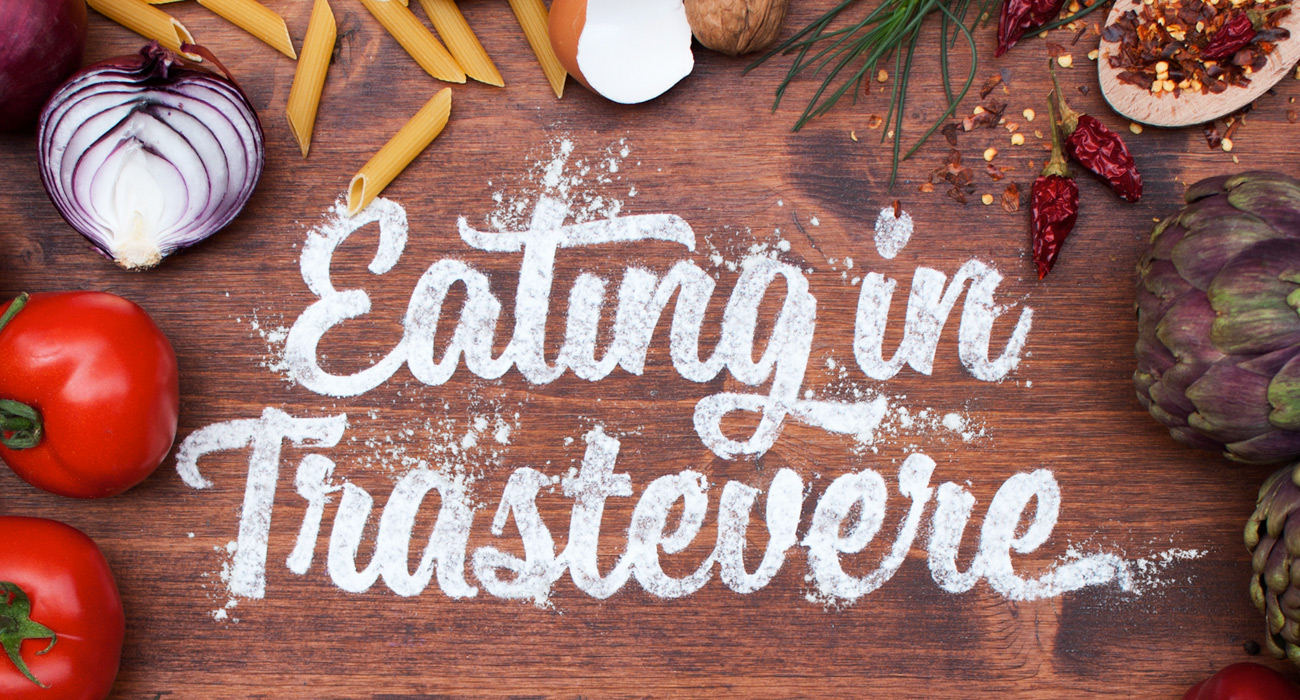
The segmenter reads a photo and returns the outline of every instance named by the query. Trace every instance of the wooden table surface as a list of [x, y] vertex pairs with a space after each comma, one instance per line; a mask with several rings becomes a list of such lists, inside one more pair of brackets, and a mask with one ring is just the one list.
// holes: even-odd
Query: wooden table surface
[[[181, 368], [180, 442], [202, 428], [278, 410], [298, 419], [347, 415], [346, 432], [333, 448], [283, 444], [261, 598], [236, 595], [228, 576], [250, 469], [248, 448], [209, 453], [198, 462], [209, 489], [185, 484], [172, 454], [152, 478], [122, 496], [86, 503], [45, 494], [0, 469], [0, 512], [54, 517], [86, 531], [103, 549], [118, 578], [129, 623], [115, 699], [555, 697], [1179, 698], [1187, 686], [1221, 666], [1249, 658], [1242, 647], [1262, 640], [1262, 620], [1247, 598], [1249, 563], [1240, 533], [1269, 467], [1248, 467], [1178, 446], [1138, 405], [1132, 388], [1134, 267], [1154, 220], [1178, 209], [1185, 186], [1203, 177], [1257, 167], [1298, 174], [1296, 129], [1286, 117], [1300, 86], [1289, 78], [1255, 104], [1228, 152], [1208, 148], [1199, 128], [1130, 132], [1100, 101], [1090, 36], [1028, 39], [996, 61], [992, 27], [979, 30], [978, 86], [997, 73], [1006, 79], [992, 93], [1028, 141], [1016, 147], [1003, 127], [958, 134], [958, 147], [975, 178], [966, 205], [922, 185], [951, 149], [939, 134], [902, 166], [893, 189], [880, 125], [892, 83], [880, 83], [794, 134], [789, 129], [816, 85], [801, 79], [774, 114], [771, 101], [787, 59], [742, 73], [748, 62], [697, 49], [695, 73], [657, 101], [630, 107], [604, 101], [570, 80], [564, 99], [555, 100], [506, 2], [460, 3], [508, 86], [455, 85], [451, 123], [435, 144], [383, 193], [407, 213], [410, 238], [399, 261], [382, 276], [366, 271], [378, 240], [373, 225], [356, 233], [334, 254], [333, 285], [369, 293], [372, 312], [324, 335], [320, 364], [344, 375], [378, 362], [402, 336], [401, 320], [421, 273], [442, 259], [460, 260], [485, 274], [503, 307], [496, 351], [509, 340], [522, 255], [474, 250], [458, 234], [458, 217], [477, 229], [524, 222], [547, 187], [544, 170], [567, 140], [573, 147], [563, 175], [575, 212], [678, 215], [695, 231], [695, 249], [649, 241], [559, 250], [546, 329], [548, 359], [563, 343], [570, 287], [582, 272], [609, 279], [600, 342], [608, 342], [617, 286], [630, 265], [660, 273], [688, 260], [718, 284], [702, 328], [705, 349], [718, 338], [724, 304], [751, 253], [794, 265], [816, 299], [816, 330], [799, 395], [847, 403], [879, 395], [889, 402], [884, 425], [869, 442], [790, 420], [765, 455], [722, 459], [705, 445], [693, 424], [696, 402], [722, 392], [759, 392], [722, 373], [702, 383], [682, 378], [669, 355], [670, 304], [653, 336], [643, 375], [618, 369], [597, 382], [566, 374], [549, 383], [531, 383], [517, 371], [484, 380], [461, 365], [443, 385], [424, 385], [405, 367], [360, 395], [335, 398], [285, 378], [284, 334], [317, 299], [304, 282], [299, 261], [310, 230], [323, 224], [354, 171], [441, 85], [422, 72], [356, 1], [337, 1], [342, 50], [328, 78], [310, 157], [303, 160], [283, 115], [295, 64], [193, 3], [165, 5], [226, 62], [259, 111], [266, 136], [266, 170], [251, 203], [227, 230], [145, 274], [122, 271], [93, 253], [52, 208], [39, 182], [33, 134], [0, 136], [0, 294], [84, 288], [113, 292], [141, 303], [173, 341]], [[621, 444], [615, 470], [630, 477], [633, 497], [609, 497], [600, 544], [600, 572], [609, 572], [625, 548], [632, 510], [651, 481], [691, 469], [708, 479], [703, 529], [680, 553], [659, 553], [666, 576], [686, 577], [713, 551], [722, 489], [732, 480], [765, 492], [780, 469], [791, 469], [807, 487], [797, 536], [804, 538], [827, 485], [846, 474], [875, 472], [889, 489], [882, 528], [861, 553], [842, 555], [844, 571], [859, 577], [881, 566], [911, 502], [899, 493], [899, 466], [914, 452], [935, 460], [931, 487], [952, 481], [977, 501], [957, 561], [968, 567], [989, 501], [1015, 475], [1048, 469], [1060, 489], [1059, 520], [1041, 547], [1013, 557], [1017, 574], [1032, 579], [1080, 554], [1112, 553], [1130, 562], [1137, 586], [1127, 592], [1114, 582], [1033, 600], [1015, 600], [983, 580], [956, 594], [938, 585], [928, 563], [933, 501], [898, 571], [877, 590], [850, 601], [824, 595], [803, 544], [794, 545], [771, 582], [751, 593], [736, 593], [713, 567], [704, 587], [679, 599], [652, 595], [634, 578], [603, 600], [560, 577], [544, 603], [502, 599], [485, 589], [469, 559], [483, 546], [524, 555], [513, 520], [496, 536], [492, 522], [509, 476], [525, 466], [555, 478], [582, 467], [585, 437], [598, 429]], [[357, 558], [361, 569], [373, 554], [379, 513], [398, 479], [423, 459], [433, 471], [466, 477], [474, 518], [462, 575], [477, 595], [451, 598], [435, 579], [415, 596], [397, 596], [382, 578], [363, 592], [342, 591], [326, 565], [339, 492], [326, 504], [310, 567], [301, 575], [285, 566], [308, 507], [294, 489], [295, 466], [309, 453], [334, 461], [333, 484], [364, 488], [376, 503]], [[991, 354], [999, 353], [1024, 307], [1034, 312], [1019, 366], [999, 381], [979, 381], [958, 355], [961, 299], [944, 327], [929, 375], [906, 366], [888, 381], [871, 380], [855, 362], [853, 340], [860, 285], [870, 272], [898, 280], [884, 347], [900, 343], [911, 280], [920, 267], [952, 276], [971, 259], [1001, 272]], [[1027, 254], [1027, 211], [1005, 212], [999, 201], [1010, 182], [1025, 196], [1043, 160], [1050, 43], [1072, 53], [1074, 67], [1060, 73], [1073, 103], [1126, 135], [1147, 188], [1140, 204], [1121, 203], [1092, 178], [1080, 177], [1083, 212], [1054, 272], [1038, 282]], [[934, 55], [914, 69], [904, 128], [913, 139], [943, 104]], [[892, 260], [878, 254], [872, 235], [878, 214], [896, 200], [915, 222], [912, 241]], [[142, 40], [92, 12], [88, 61], [136, 50]], [[573, 500], [556, 484], [535, 501], [560, 552], [566, 543]], [[760, 495], [750, 521], [747, 567], [755, 569], [768, 540]], [[757, 336], [762, 349], [785, 291], [778, 280], [760, 308]], [[436, 494], [427, 499], [415, 525], [412, 566], [438, 514]], [[300, 42], [311, 4], [271, 0]], [[831, 3], [795, 3], [785, 36]], [[453, 292], [444, 309], [439, 348], [445, 344], [464, 292]], [[741, 415], [722, 422], [727, 434], [742, 440], [755, 423]], [[992, 181], [980, 154], [992, 145], [1006, 179]], [[972, 93], [957, 112], [967, 117], [981, 100]]]

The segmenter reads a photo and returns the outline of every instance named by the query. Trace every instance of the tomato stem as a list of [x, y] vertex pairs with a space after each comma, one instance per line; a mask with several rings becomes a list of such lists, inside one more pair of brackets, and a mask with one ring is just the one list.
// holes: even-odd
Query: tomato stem
[[0, 399], [0, 444], [12, 450], [30, 449], [38, 445], [43, 437], [43, 425], [39, 412], [34, 408], [20, 402], [8, 399]]
[[44, 654], [50, 651], [57, 641], [57, 634], [45, 626], [30, 619], [31, 607], [30, 600], [22, 588], [12, 582], [0, 581], [0, 642], [9, 658], [23, 675], [41, 688], [48, 688], [34, 676], [20, 655], [20, 648], [23, 642], [29, 639], [50, 639], [49, 645], [36, 654]]
[[0, 331], [25, 307], [29, 297], [28, 293], [24, 292], [18, 295], [10, 304], [2, 316], [0, 314]]

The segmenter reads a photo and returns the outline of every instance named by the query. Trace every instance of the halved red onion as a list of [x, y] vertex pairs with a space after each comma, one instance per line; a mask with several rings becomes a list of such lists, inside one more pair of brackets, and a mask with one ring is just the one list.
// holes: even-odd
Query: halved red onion
[[128, 269], [155, 267], [167, 255], [201, 241], [227, 225], [245, 206], [259, 179], [264, 163], [263, 135], [258, 117], [237, 84], [152, 42], [137, 54], [106, 60], [78, 72], [55, 92], [41, 115], [38, 142], [39, 167], [49, 196], [65, 220], [107, 256]]

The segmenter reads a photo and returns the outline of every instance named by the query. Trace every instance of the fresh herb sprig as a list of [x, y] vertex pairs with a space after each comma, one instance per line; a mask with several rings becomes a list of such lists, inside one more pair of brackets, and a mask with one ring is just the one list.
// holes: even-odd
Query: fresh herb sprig
[[[795, 60], [777, 89], [773, 107], [775, 111], [790, 84], [802, 74], [823, 75], [822, 83], [793, 127], [796, 132], [813, 119], [827, 112], [849, 91], [858, 92], [883, 62], [893, 59], [895, 78], [888, 115], [882, 130], [882, 142], [889, 137], [892, 124], [892, 160], [890, 186], [896, 179], [899, 162], [908, 158], [951, 116], [974, 83], [978, 64], [978, 53], [971, 29], [988, 11], [994, 0], [885, 0], [862, 19], [842, 27], [830, 29], [844, 11], [856, 4], [857, 0], [843, 1], [752, 64], [749, 70], [780, 54], [795, 53]], [[925, 19], [932, 14], [939, 14], [939, 64], [947, 107], [908, 151], [902, 152], [903, 119], [909, 77]], [[970, 54], [970, 68], [961, 89], [954, 95], [949, 70], [951, 52], [959, 38], [965, 38]], [[968, 24], [966, 19], [972, 7], [976, 10], [974, 19]]]

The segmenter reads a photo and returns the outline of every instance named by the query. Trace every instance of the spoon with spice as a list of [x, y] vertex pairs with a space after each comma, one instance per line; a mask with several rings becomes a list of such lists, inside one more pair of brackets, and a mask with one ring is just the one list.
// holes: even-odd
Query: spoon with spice
[[1098, 67], [1101, 91], [1114, 110], [1131, 120], [1157, 126], [1182, 126], [1201, 123], [1235, 112], [1264, 93], [1289, 73], [1300, 57], [1300, 11], [1293, 11], [1286, 0], [1117, 0], [1107, 18], [1099, 46]]

